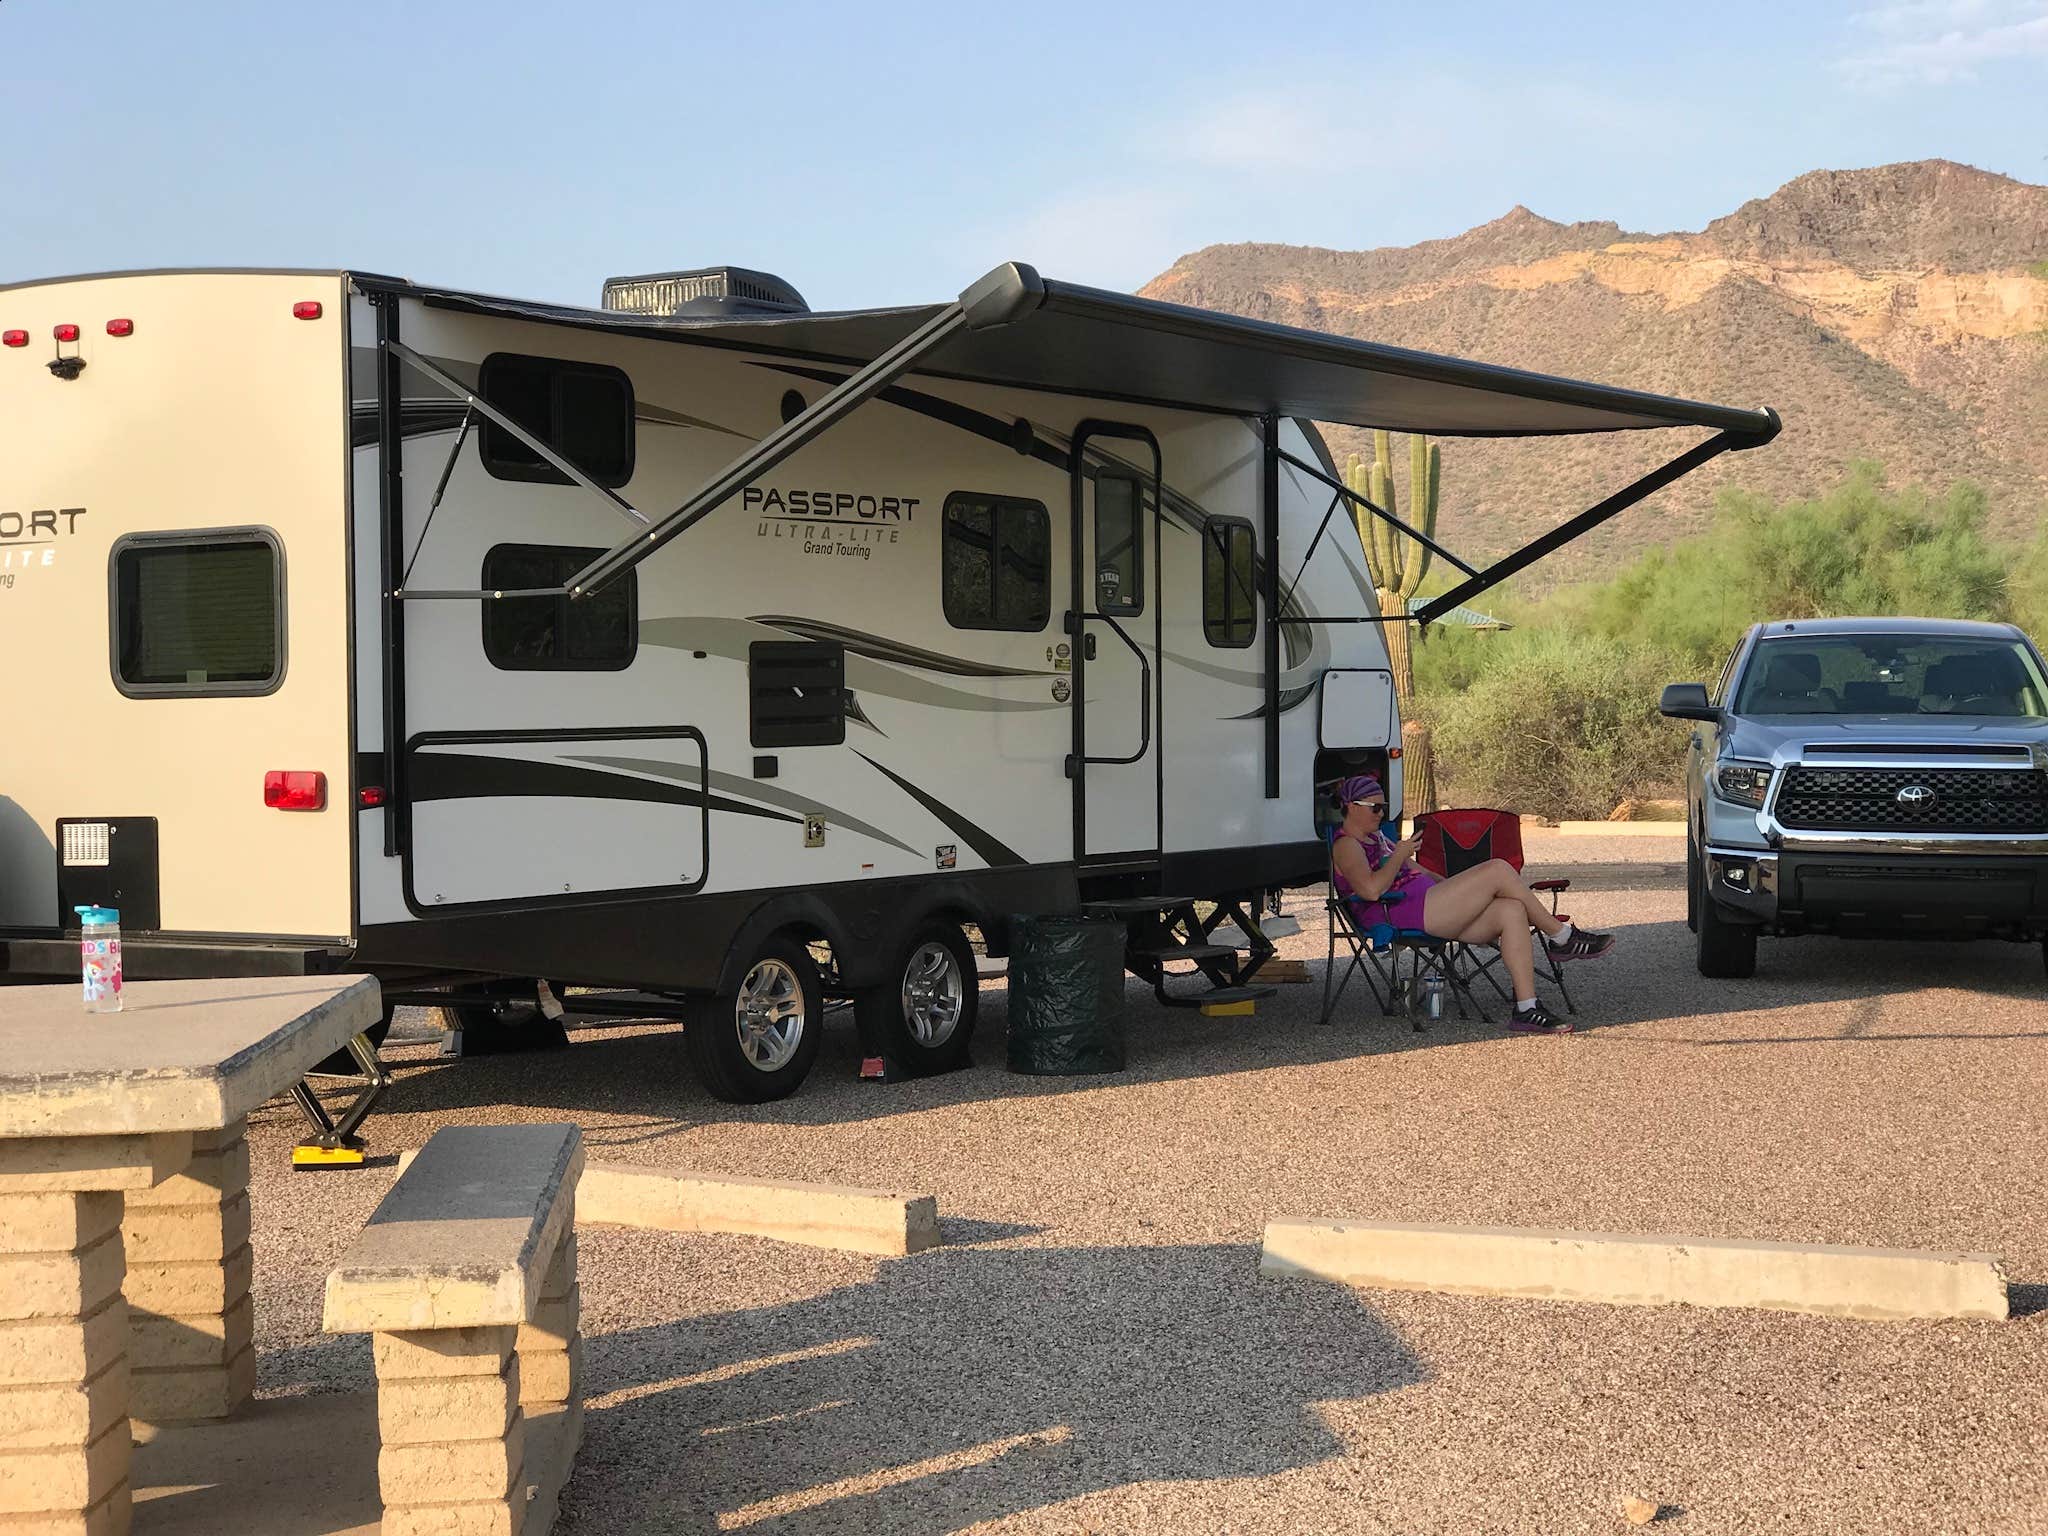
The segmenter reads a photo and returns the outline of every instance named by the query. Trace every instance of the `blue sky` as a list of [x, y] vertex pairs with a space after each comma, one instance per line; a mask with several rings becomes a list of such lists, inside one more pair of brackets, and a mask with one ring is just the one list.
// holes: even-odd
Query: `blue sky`
[[1803, 171], [1941, 156], [2048, 182], [2048, 0], [1546, 4], [1289, 4], [777, 5], [354, 0], [347, 6], [268, 0], [0, 0], [0, 281], [79, 271], [170, 265], [344, 265], [520, 296], [593, 303], [605, 275], [730, 261], [780, 272], [820, 308], [941, 299], [1001, 260], [1023, 259], [1068, 280], [1134, 288], [1191, 248], [1243, 239], [1359, 248], [1450, 235], [1522, 203], [1553, 219], [1612, 218], [1635, 230], [1693, 229]]

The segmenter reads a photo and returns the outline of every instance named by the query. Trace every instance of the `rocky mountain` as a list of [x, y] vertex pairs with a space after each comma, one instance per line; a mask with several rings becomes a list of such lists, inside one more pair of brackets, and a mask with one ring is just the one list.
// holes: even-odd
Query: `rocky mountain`
[[[1209, 247], [1183, 258], [1141, 291], [1153, 297], [1385, 342], [1724, 403], [1774, 405], [1786, 423], [1779, 440], [1760, 451], [1727, 456], [1532, 572], [1543, 585], [1705, 525], [1716, 489], [1731, 484], [1777, 496], [1812, 494], [1831, 486], [1851, 459], [1878, 459], [1895, 483], [1974, 479], [1991, 494], [1994, 530], [2018, 539], [2048, 515], [2048, 189], [1950, 162], [1926, 161], [1864, 170], [1811, 172], [1692, 233], [1628, 233], [1610, 221], [1558, 224], [1521, 207], [1456, 237], [1364, 252], [1253, 244]], [[1473, 554], [1502, 552], [1590, 503], [1681, 448], [1677, 433], [1629, 434], [1520, 442], [1445, 441], [1441, 529], [1450, 545]], [[1334, 454], [1371, 450], [1363, 432], [1326, 427]]]

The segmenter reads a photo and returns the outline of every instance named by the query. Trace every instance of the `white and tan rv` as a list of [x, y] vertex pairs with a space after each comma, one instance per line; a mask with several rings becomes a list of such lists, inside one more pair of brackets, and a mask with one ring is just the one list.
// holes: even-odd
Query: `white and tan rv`
[[[0, 784], [0, 966], [13, 979], [76, 974], [75, 904], [118, 907], [132, 976], [368, 969], [394, 996], [482, 1010], [554, 986], [635, 988], [689, 1018], [690, 1057], [714, 1093], [749, 1100], [791, 1092], [811, 1065], [826, 995], [848, 996], [913, 1071], [962, 1061], [974, 1023], [975, 969], [963, 925], [1003, 952], [1006, 917], [1111, 902], [1134, 917], [1131, 963], [1170, 999], [1242, 981], [1268, 892], [1324, 877], [1316, 786], [1366, 764], [1400, 777], [1382, 621], [1349, 519], [1379, 513], [1342, 488], [1309, 419], [1458, 436], [1696, 427], [1711, 435], [1660, 470], [1484, 572], [1442, 553], [1467, 579], [1420, 615], [1425, 622], [1718, 452], [1769, 440], [1777, 418], [1391, 349], [1067, 285], [1011, 265], [936, 307], [812, 315], [785, 283], [729, 268], [612, 282], [601, 310], [516, 302], [353, 272], [181, 271], [100, 275], [0, 286], [0, 640], [12, 662]], [[1248, 960], [1211, 941], [1210, 901], [1247, 931]]]

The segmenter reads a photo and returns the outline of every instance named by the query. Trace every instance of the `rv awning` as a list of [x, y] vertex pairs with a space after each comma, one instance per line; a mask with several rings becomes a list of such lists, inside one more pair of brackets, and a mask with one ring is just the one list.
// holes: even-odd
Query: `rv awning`
[[[1449, 436], [1507, 437], [1693, 426], [1761, 443], [1776, 434], [1779, 421], [1770, 411], [1714, 405], [1393, 347], [1041, 278], [1027, 267], [1013, 266], [1023, 299], [1003, 323], [958, 329], [918, 357], [915, 372], [1003, 385], [1046, 388], [1132, 402], [1260, 416], [1291, 416], [1338, 424]], [[762, 351], [853, 366], [869, 364], [932, 322], [946, 306], [759, 317], [651, 317], [511, 300], [405, 284], [402, 290], [435, 307], [638, 336]]]

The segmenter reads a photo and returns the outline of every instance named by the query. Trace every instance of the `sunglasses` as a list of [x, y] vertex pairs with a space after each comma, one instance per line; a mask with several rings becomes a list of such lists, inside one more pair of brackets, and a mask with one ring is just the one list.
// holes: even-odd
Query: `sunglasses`
[[1384, 801], [1370, 801], [1363, 800], [1351, 802], [1354, 806], [1362, 806], [1384, 817], [1388, 810], [1388, 803]]

